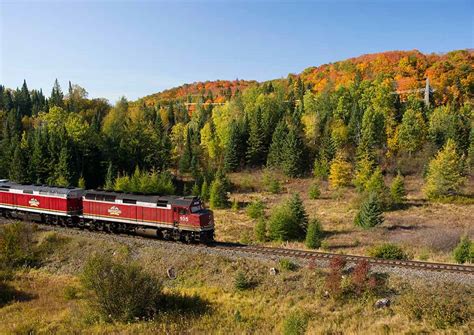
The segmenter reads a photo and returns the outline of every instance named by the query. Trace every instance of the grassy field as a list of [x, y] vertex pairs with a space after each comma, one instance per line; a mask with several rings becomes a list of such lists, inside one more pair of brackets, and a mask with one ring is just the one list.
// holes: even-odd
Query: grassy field
[[[414, 259], [453, 262], [451, 252], [463, 234], [474, 236], [474, 178], [470, 179], [465, 189], [466, 197], [459, 199], [455, 203], [429, 202], [422, 193], [423, 180], [418, 177], [406, 177], [405, 182], [407, 194], [407, 203], [402, 209], [384, 212], [385, 224], [370, 230], [364, 230], [353, 225], [358, 206], [358, 195], [354, 188], [348, 188], [341, 192], [330, 191], [326, 182], [321, 183], [321, 197], [312, 201], [308, 194], [312, 178], [288, 180], [281, 176], [279, 178], [282, 182], [282, 194], [274, 194], [264, 191], [265, 187], [262, 182], [264, 172], [250, 172], [231, 174], [231, 179], [237, 190], [230, 195], [230, 199], [238, 201], [241, 208], [236, 212], [229, 209], [215, 211], [216, 223], [216, 239], [227, 241], [239, 241], [247, 243], [255, 242], [253, 230], [256, 221], [249, 218], [245, 211], [245, 206], [252, 201], [259, 200], [265, 202], [267, 215], [269, 215], [273, 207], [283, 202], [293, 193], [299, 193], [310, 217], [317, 217], [321, 222], [326, 233], [326, 237], [323, 246], [326, 250], [343, 253], [365, 254], [371, 246], [385, 242], [395, 243], [403, 247]], [[289, 246], [297, 248], [305, 248], [302, 242], [289, 242]], [[388, 178], [385, 183], [391, 183]]]
[[[75, 333], [102, 334], [106, 333], [121, 334], [157, 333], [180, 334], [184, 333], [197, 334], [259, 334], [263, 333], [312, 334], [343, 334], [458, 333], [468, 333], [473, 326], [472, 317], [459, 324], [441, 325], [429, 318], [414, 319], [407, 313], [409, 309], [404, 301], [409, 301], [410, 297], [429, 305], [434, 296], [449, 300], [454, 296], [469, 300], [460, 306], [465, 314], [473, 313], [472, 306], [467, 307], [472, 296], [472, 287], [460, 287], [458, 292], [454, 284], [444, 287], [434, 287], [424, 294], [419, 290], [414, 297], [408, 288], [409, 284], [397, 278], [389, 278], [388, 283], [379, 293], [338, 299], [326, 296], [325, 270], [305, 267], [294, 270], [286, 270], [276, 263], [271, 261], [231, 260], [221, 256], [179, 253], [154, 247], [137, 247], [99, 238], [90, 239], [83, 236], [65, 236], [61, 233], [38, 231], [33, 238], [36, 244], [48, 242], [48, 247], [38, 267], [17, 270], [13, 278], [6, 281], [15, 292], [15, 298], [5, 302], [0, 307], [0, 334], [64, 334]], [[106, 323], [98, 317], [88, 303], [87, 296], [78, 279], [88, 256], [97, 252], [107, 255], [138, 261], [145, 270], [162, 281], [165, 296], [179, 298], [180, 308], [159, 313], [154, 320], [125, 323]], [[234, 281], [238, 272], [242, 272], [251, 284], [248, 289], [240, 291], [235, 288]], [[391, 308], [377, 309], [372, 306], [379, 297], [389, 297], [392, 301]], [[166, 269], [170, 267], [176, 268], [178, 276], [175, 280], [167, 279]], [[276, 267], [280, 270], [276, 276], [269, 274], [269, 267]], [[416, 282], [409, 285], [424, 285]]]

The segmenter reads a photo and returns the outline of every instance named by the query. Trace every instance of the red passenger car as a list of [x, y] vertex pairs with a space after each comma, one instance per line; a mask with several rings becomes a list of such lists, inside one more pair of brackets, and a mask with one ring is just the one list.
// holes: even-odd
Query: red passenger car
[[182, 239], [188, 241], [208, 241], [213, 239], [214, 225], [212, 212], [205, 209], [200, 199], [196, 197], [164, 196], [132, 194], [102, 191], [85, 191], [83, 198], [83, 216], [84, 224], [100, 229], [129, 231], [141, 228], [156, 229], [157, 235], [166, 239]]
[[82, 212], [82, 198], [83, 190], [76, 188], [70, 188], [30, 185], [24, 185], [4, 180], [0, 180], [0, 212], [5, 216], [35, 215], [40, 217], [42, 221], [48, 222], [69, 223], [77, 222]]

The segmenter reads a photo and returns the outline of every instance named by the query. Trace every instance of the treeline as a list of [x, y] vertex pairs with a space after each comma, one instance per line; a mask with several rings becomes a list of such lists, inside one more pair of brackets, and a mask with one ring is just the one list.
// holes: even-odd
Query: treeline
[[64, 95], [57, 80], [48, 98], [41, 91], [29, 90], [25, 81], [20, 89], [13, 90], [0, 86], [0, 119], [2, 127], [0, 142], [0, 176], [21, 182], [42, 183], [61, 185], [79, 185], [91, 188], [115, 185], [115, 179], [133, 175], [135, 170], [158, 175], [167, 171], [176, 176], [191, 176], [196, 182], [195, 192], [204, 183], [211, 184], [217, 171], [221, 174], [249, 168], [267, 167], [280, 170], [289, 177], [298, 177], [312, 174], [322, 179], [331, 178], [332, 184], [343, 186], [350, 183], [361, 183], [379, 168], [382, 173], [425, 174], [430, 168], [429, 163], [449, 140], [459, 160], [458, 165], [461, 176], [467, 174], [474, 160], [474, 138], [472, 106], [468, 103], [472, 95], [472, 87], [465, 95], [439, 105], [426, 106], [421, 98], [422, 93], [401, 97], [393, 92], [394, 79], [380, 74], [375, 80], [356, 79], [344, 86], [334, 87], [330, 83], [322, 90], [316, 93], [310, 83], [306, 83], [299, 77], [252, 85], [242, 92], [236, 91], [224, 105], [198, 104], [191, 114], [184, 103], [177, 101], [162, 101], [152, 106], [129, 104], [123, 97], [112, 107], [103, 99], [87, 99], [87, 92], [77, 85], [69, 84], [68, 93]]

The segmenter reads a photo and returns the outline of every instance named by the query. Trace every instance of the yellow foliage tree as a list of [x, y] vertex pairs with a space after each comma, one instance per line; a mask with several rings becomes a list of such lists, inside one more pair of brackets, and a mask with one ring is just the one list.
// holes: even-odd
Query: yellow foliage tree
[[329, 180], [329, 184], [331, 189], [337, 189], [349, 186], [352, 178], [352, 165], [345, 159], [344, 154], [338, 153], [335, 158], [332, 162], [330, 168]]

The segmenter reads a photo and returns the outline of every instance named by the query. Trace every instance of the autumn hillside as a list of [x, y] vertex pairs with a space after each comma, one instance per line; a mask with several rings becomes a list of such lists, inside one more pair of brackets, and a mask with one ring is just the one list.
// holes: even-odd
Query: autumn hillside
[[[454, 51], [443, 54], [424, 54], [417, 50], [407, 51], [390, 51], [370, 54], [305, 69], [299, 74], [289, 74], [288, 78], [295, 79], [300, 77], [306, 85], [314, 92], [319, 92], [328, 87], [336, 88], [342, 85], [346, 85], [358, 79], [363, 80], [373, 80], [380, 76], [395, 80], [394, 90], [401, 91], [420, 88], [424, 87], [426, 78], [430, 78], [430, 83], [435, 89], [435, 99], [440, 103], [460, 99], [461, 96], [471, 96], [474, 89], [474, 73], [469, 73], [474, 65], [474, 50], [468, 49]], [[232, 81], [218, 80], [187, 84], [143, 97], [136, 102], [143, 102], [149, 106], [163, 101], [176, 100], [192, 102], [200, 101], [207, 102], [222, 102], [227, 100], [238, 91], [242, 91], [249, 86], [257, 83], [256, 81], [236, 80]]]

